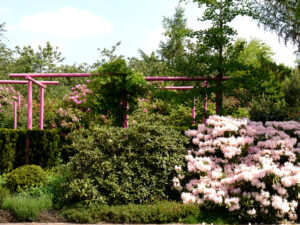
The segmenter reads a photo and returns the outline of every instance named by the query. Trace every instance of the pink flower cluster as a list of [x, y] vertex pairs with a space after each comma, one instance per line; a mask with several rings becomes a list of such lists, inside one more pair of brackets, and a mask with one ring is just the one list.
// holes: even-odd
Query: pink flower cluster
[[[207, 125], [199, 124], [197, 130], [189, 130], [184, 133], [188, 136], [192, 138], [193, 148], [189, 150], [186, 156], [187, 166], [187, 171], [183, 171], [176, 168], [178, 176], [173, 179], [174, 188], [182, 192], [181, 196], [184, 203], [192, 202], [204, 205], [207, 203], [212, 203], [216, 205], [225, 206], [230, 211], [239, 212], [252, 218], [259, 216], [264, 217], [270, 216], [271, 211], [279, 219], [286, 218], [290, 220], [297, 220], [296, 210], [300, 199], [300, 144], [298, 143], [300, 130], [300, 123], [294, 121], [282, 122], [268, 122], [264, 125], [260, 122], [253, 122], [246, 119], [235, 119], [230, 117], [210, 116], [207, 121]], [[191, 176], [191, 180], [182, 179]]]
[[77, 84], [76, 86], [72, 88], [72, 92], [68, 95], [65, 96], [65, 99], [68, 101], [75, 103], [77, 105], [79, 105], [85, 102], [86, 102], [86, 97], [88, 94], [92, 94], [92, 91], [89, 89], [88, 88], [86, 84]]
[[[58, 125], [63, 128], [76, 128], [80, 126], [80, 118], [82, 113], [80, 110], [76, 109], [69, 108], [63, 109], [64, 108], [59, 108], [56, 112], [61, 118], [61, 120], [59, 120]], [[57, 125], [55, 124], [51, 125], [54, 127]]]
[[17, 97], [19, 93], [10, 85], [8, 86], [0, 86], [0, 108], [1, 110], [2, 106], [6, 104], [13, 105], [14, 101], [15, 101], [19, 98]]

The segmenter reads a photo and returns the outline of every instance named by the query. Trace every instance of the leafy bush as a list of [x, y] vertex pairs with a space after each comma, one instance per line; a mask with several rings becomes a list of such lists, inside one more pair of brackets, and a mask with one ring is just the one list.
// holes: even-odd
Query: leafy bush
[[11, 190], [12, 192], [24, 190], [23, 189], [29, 188], [33, 186], [40, 186], [46, 182], [46, 173], [40, 166], [34, 165], [27, 165], [20, 167], [12, 171], [7, 175], [6, 180], [5, 186]]
[[64, 209], [62, 213], [69, 221], [79, 223], [89, 223], [104, 222], [102, 221], [113, 223], [165, 223], [178, 222], [183, 219], [189, 216], [193, 216], [198, 214], [199, 210], [198, 206], [194, 204], [190, 204], [184, 205], [179, 203], [163, 201], [164, 202], [159, 202], [152, 205], [138, 205], [132, 204], [126, 205], [112, 206], [92, 204], [88, 206], [89, 207], [80, 205], [79, 206], [67, 209]]
[[252, 103], [249, 113], [250, 117], [251, 120], [256, 121], [266, 122], [267, 121], [282, 121], [288, 119], [289, 117], [288, 111], [282, 102], [275, 102], [271, 100], [271, 99], [264, 95], [263, 94], [259, 100], [253, 100]]
[[[116, 126], [121, 126], [123, 121], [123, 117], [127, 114], [131, 114], [136, 108], [138, 103], [138, 97], [145, 95], [147, 90], [148, 86], [143, 75], [134, 71], [128, 67], [125, 60], [121, 58], [117, 58], [109, 62], [103, 64], [95, 71], [96, 75], [93, 76], [91, 81], [88, 85], [88, 87], [92, 92], [93, 94], [88, 96], [87, 100], [87, 104], [95, 114], [100, 114], [107, 115], [111, 116], [113, 121]], [[127, 103], [130, 105], [128, 109]]]
[[143, 203], [148, 203], [162, 199], [175, 198], [171, 189], [171, 181], [174, 175], [173, 169], [176, 164], [180, 165], [184, 163], [182, 157], [185, 152], [185, 145], [188, 139], [177, 131], [167, 127], [159, 125], [152, 125], [144, 123], [133, 125], [126, 129], [114, 127], [100, 127], [96, 126], [88, 130], [82, 129], [73, 133], [73, 146], [78, 153], [74, 156], [68, 164], [65, 172], [66, 178], [64, 185], [66, 191], [66, 200], [70, 202], [85, 201], [89, 202], [94, 201], [112, 204]]
[[1, 186], [0, 187], [0, 206], [1, 204], [3, 199], [10, 194], [10, 191], [8, 189]]
[[299, 165], [300, 157], [300, 123], [294, 121], [280, 122], [266, 122], [264, 126], [262, 122], [252, 122], [247, 119], [234, 119], [230, 117], [211, 116], [207, 121], [207, 126], [200, 124], [197, 130], [186, 130], [186, 135], [192, 138], [193, 147], [186, 156], [187, 166], [184, 168], [176, 166], [175, 169], [179, 175], [173, 179], [174, 188], [182, 192], [181, 197], [184, 203], [197, 203], [203, 208], [209, 210], [222, 209], [231, 215], [235, 215], [245, 222], [254, 221], [268, 223], [284, 219], [297, 220], [297, 215], [299, 211], [300, 187], [300, 169]]
[[9, 196], [5, 198], [4, 199], [1, 206], [2, 209], [11, 210], [18, 218], [19, 219], [23, 221], [34, 221], [42, 210], [48, 209], [52, 207], [52, 203], [50, 198], [45, 197], [41, 198], [37, 198], [20, 196]]
[[284, 90], [285, 100], [288, 106], [298, 108], [300, 108], [300, 97], [299, 99], [300, 93], [300, 72], [299, 70], [295, 70], [294, 72], [293, 70], [291, 77], [287, 77], [285, 80], [284, 85]]

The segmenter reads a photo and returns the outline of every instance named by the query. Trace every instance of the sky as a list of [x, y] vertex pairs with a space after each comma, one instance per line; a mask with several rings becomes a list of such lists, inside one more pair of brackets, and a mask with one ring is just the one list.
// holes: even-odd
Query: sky
[[[64, 64], [79, 64], [85, 62], [91, 64], [97, 61], [101, 55], [98, 49], [109, 48], [121, 40], [121, 44], [117, 50], [117, 54], [121, 54], [127, 57], [138, 56], [138, 48], [149, 54], [153, 51], [157, 50], [161, 40], [165, 40], [163, 33], [162, 21], [164, 17], [172, 17], [178, 4], [179, 0], [0, 0], [0, 23], [6, 22], [5, 44], [11, 48], [30, 45], [35, 48], [40, 45], [44, 47], [47, 40], [53, 45], [58, 47], [65, 59]], [[289, 43], [286, 47], [284, 42], [279, 40], [277, 35], [258, 27], [256, 22], [247, 17], [238, 17], [233, 21], [232, 26], [237, 30], [239, 38], [244, 38], [248, 41], [254, 38], [264, 41], [268, 45], [269, 45], [274, 53], [273, 59], [278, 63], [283, 63], [288, 66], [295, 66], [296, 57], [293, 53], [296, 49]], [[181, 3], [184, 8], [188, 26], [193, 29], [203, 29], [209, 25], [196, 20], [201, 17], [203, 10], [198, 8], [195, 3], [191, 2], [187, 4]]]

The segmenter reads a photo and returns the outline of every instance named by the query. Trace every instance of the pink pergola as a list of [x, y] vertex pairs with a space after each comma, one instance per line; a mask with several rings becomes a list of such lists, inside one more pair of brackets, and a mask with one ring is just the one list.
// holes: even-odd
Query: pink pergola
[[[33, 82], [41, 87], [41, 95], [42, 97], [43, 96], [44, 90], [43, 83], [39, 81], [34, 80], [34, 78], [39, 77], [45, 77], [49, 78], [58, 77], [88, 77], [92, 75], [91, 73], [17, 73], [13, 73], [9, 75], [11, 76], [9, 77], [22, 77], [28, 80], [28, 118], [27, 125], [28, 129], [32, 129], [32, 82]], [[218, 80], [218, 77], [214, 76], [215, 77], [145, 77], [146, 82], [147, 81], [199, 81]], [[127, 128], [128, 126], [128, 122], [129, 116], [126, 114], [123, 119], [123, 128]], [[125, 111], [128, 111], [129, 107], [128, 103], [122, 101], [122, 102], [125, 107]], [[42, 98], [41, 96], [41, 111], [42, 112], [43, 110], [42, 106], [44, 102]], [[222, 81], [230, 79], [230, 77], [224, 77], [223, 76]], [[40, 128], [43, 128], [41, 124], [43, 121], [41, 118], [40, 123]], [[207, 109], [207, 101], [204, 102], [206, 102], [204, 108]], [[218, 111], [218, 108], [215, 109]], [[114, 74], [109, 74], [112, 75]]]
[[[164, 87], [158, 89], [173, 90], [190, 90], [194, 88], [193, 86], [170, 86], [168, 87]], [[194, 96], [193, 105], [192, 112], [193, 124], [197, 123], [196, 122], [196, 99]], [[205, 123], [205, 117], [207, 110], [207, 105], [206, 98], [204, 98], [205, 103], [204, 104], [204, 113], [203, 120]]]
[[[145, 77], [145, 80], [150, 81], [206, 81], [206, 82], [210, 80], [216, 80], [220, 79], [216, 76], [212, 76], [214, 77]], [[206, 122], [206, 118], [205, 115], [207, 111], [207, 96], [205, 96], [203, 100], [204, 114], [203, 120], [204, 124]], [[185, 86], [180, 90], [185, 90], [192, 89], [193, 86]], [[223, 81], [229, 80], [231, 78], [229, 77], [223, 77], [222, 80]], [[220, 111], [219, 110], [216, 104], [216, 112]], [[176, 87], [171, 87], [169, 87], [174, 89], [172, 90], [176, 90]], [[193, 114], [194, 112], [194, 107], [193, 109]], [[206, 83], [205, 85], [207, 85]], [[177, 90], [179, 90], [178, 88]], [[195, 102], [195, 99], [194, 100]], [[195, 106], [195, 103], [194, 104]]]
[[[28, 103], [27, 122], [27, 129], [32, 129], [32, 83], [36, 83], [37, 84], [41, 87], [40, 96], [40, 129], [43, 129], [43, 125], [44, 105], [44, 89], [47, 87], [44, 85], [56, 85], [60, 83], [57, 81], [36, 81], [30, 77], [26, 77], [27, 81], [25, 80], [0, 80], [0, 84], [27, 84], [28, 86]], [[17, 127], [17, 119], [16, 121], [17, 115], [17, 107], [20, 111], [21, 98], [22, 97], [18, 96], [18, 108], [17, 106], [16, 108], [16, 103], [15, 101], [14, 108], [14, 126], [15, 130]]]
[[33, 78], [38, 77], [45, 77], [49, 78], [58, 77], [87, 77], [91, 75], [90, 73], [44, 73], [38, 73], [40, 74], [35, 73], [31, 74], [32, 73], [21, 73], [15, 74], [13, 73], [9, 75], [12, 77], [24, 78], [28, 81], [17, 81], [20, 82], [24, 82], [29, 85], [28, 86], [28, 98], [27, 119], [27, 129], [32, 129], [32, 87], [33, 83], [37, 84], [40, 88], [40, 127], [41, 131], [43, 129], [44, 111], [44, 91], [46, 87], [45, 85], [50, 85], [48, 84], [56, 85], [60, 83], [57, 81], [38, 81]]

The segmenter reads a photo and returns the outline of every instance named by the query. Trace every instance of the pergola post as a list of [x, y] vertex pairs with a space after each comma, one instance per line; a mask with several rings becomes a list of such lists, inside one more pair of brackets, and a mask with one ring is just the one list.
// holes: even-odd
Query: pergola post
[[27, 114], [27, 129], [31, 130], [32, 128], [32, 81], [30, 80], [28, 80], [28, 99]]
[[195, 125], [196, 121], [196, 105], [195, 107], [196, 102], [196, 98], [194, 96], [193, 101], [192, 115], [193, 121], [193, 125]]
[[40, 90], [40, 129], [43, 130], [44, 113], [44, 87], [41, 87]]
[[14, 129], [17, 129], [17, 101], [14, 101]]
[[18, 105], [17, 109], [19, 113], [18, 114], [18, 121], [20, 124], [20, 116], [21, 102], [21, 96], [19, 92], [18, 97]]

